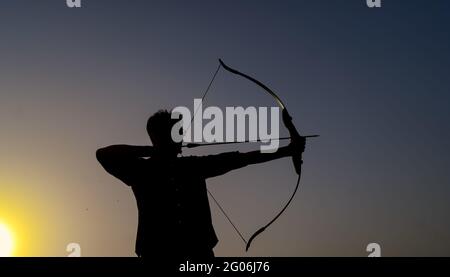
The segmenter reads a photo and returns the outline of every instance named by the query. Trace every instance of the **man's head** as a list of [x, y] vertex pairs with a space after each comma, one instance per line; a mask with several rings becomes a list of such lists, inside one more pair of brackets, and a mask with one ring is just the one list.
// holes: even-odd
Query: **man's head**
[[171, 134], [172, 128], [180, 119], [172, 119], [170, 111], [164, 110], [160, 110], [150, 117], [147, 122], [147, 131], [149, 135], [154, 147], [159, 151], [165, 155], [169, 156], [178, 155], [181, 151], [181, 142], [177, 143], [173, 141]]

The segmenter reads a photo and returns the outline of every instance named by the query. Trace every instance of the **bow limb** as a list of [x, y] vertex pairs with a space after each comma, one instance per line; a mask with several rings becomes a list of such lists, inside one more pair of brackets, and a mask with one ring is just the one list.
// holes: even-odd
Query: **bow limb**
[[224, 63], [220, 58], [219, 61], [222, 67], [228, 71], [232, 73], [243, 77], [255, 83], [259, 86], [261, 87], [274, 98], [281, 109], [284, 110], [285, 108], [285, 106], [281, 99], [269, 88], [265, 85], [259, 81], [254, 78], [235, 69], [231, 68]]
[[[283, 122], [290, 134], [292, 141], [300, 141], [302, 138], [292, 121], [292, 118], [283, 102], [277, 94], [264, 84], [258, 80], [246, 74], [239, 71], [228, 66], [219, 58], [220, 65], [226, 70], [232, 73], [243, 77], [253, 82], [265, 90], [269, 94], [273, 97], [282, 111]], [[300, 174], [301, 170], [301, 155], [293, 155], [293, 163], [297, 174]]]
[[[273, 97], [282, 111], [283, 122], [290, 134], [292, 141], [299, 141], [303, 139], [300, 135], [292, 121], [292, 118], [288, 112], [282, 100], [271, 89], [261, 82], [250, 76], [228, 66], [219, 58], [220, 65], [226, 70], [232, 73], [240, 76], [253, 82], [262, 88], [269, 94]], [[257, 230], [250, 238], [247, 243], [246, 248], [246, 252], [250, 248], [251, 244], [254, 239], [268, 228], [271, 224], [275, 222], [288, 207], [293, 199], [298, 189], [300, 183], [301, 175], [302, 156], [300, 152], [299, 154], [292, 156], [294, 166], [295, 170], [298, 175], [298, 179], [293, 193], [287, 202], [283, 207], [279, 213], [268, 223], [264, 226]]]

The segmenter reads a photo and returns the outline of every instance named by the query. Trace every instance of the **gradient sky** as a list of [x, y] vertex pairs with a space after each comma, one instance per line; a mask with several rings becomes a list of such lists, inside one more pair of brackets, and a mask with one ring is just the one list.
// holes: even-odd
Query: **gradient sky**
[[[217, 256], [365, 256], [367, 243], [379, 242], [383, 256], [431, 256], [450, 255], [450, 173], [448, 169], [450, 162], [450, 57], [449, 50], [450, 2], [445, 0], [384, 1], [382, 9], [367, 9], [364, 0], [322, 1], [206, 1], [84, 0], [82, 9], [67, 9], [64, 0], [2, 0], [0, 8], [0, 218], [14, 230], [17, 242], [16, 256], [65, 256], [67, 243], [76, 242], [81, 245], [83, 256], [133, 256], [137, 224], [137, 208], [131, 190], [105, 172], [95, 160], [95, 150], [103, 146], [120, 143], [142, 145], [150, 143], [145, 130], [147, 117], [159, 109], [193, 105], [193, 98], [201, 96], [221, 58], [230, 65], [254, 76], [274, 89], [284, 101], [300, 131], [306, 134], [321, 134], [320, 138], [308, 141], [300, 189], [287, 211], [264, 233], [255, 240], [249, 252], [212, 201], [213, 221], [220, 241], [215, 250]], [[208, 186], [247, 238], [279, 211], [294, 189], [296, 178], [290, 158], [253, 166], [208, 181]], [[274, 100], [249, 82], [221, 70], [206, 100], [206, 106], [274, 106]], [[198, 155], [225, 151], [258, 149], [257, 145], [205, 148], [185, 153]]]

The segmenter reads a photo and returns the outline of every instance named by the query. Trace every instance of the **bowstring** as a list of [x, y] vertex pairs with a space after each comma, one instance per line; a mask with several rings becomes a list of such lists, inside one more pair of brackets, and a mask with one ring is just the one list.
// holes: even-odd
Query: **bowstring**
[[[239, 230], [231, 219], [225, 211], [222, 206], [216, 199], [213, 195], [208, 188], [206, 188], [207, 192], [216, 204], [221, 212], [225, 216], [236, 232], [245, 244], [247, 244], [247, 241], [243, 236]], [[218, 73], [222, 66], [220, 62], [212, 78], [203, 94], [201, 100], [202, 104], [207, 95]], [[199, 105], [194, 112], [193, 116], [188, 127], [185, 132], [187, 133], [190, 129], [192, 125], [193, 121], [199, 110], [201, 106]]]

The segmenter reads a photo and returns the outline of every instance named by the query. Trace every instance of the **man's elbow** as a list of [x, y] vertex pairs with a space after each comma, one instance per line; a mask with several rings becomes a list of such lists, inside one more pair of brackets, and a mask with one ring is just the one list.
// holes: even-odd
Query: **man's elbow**
[[96, 157], [98, 161], [100, 164], [104, 164], [105, 161], [108, 160], [108, 152], [106, 146], [105, 148], [101, 148], [96, 151]]

